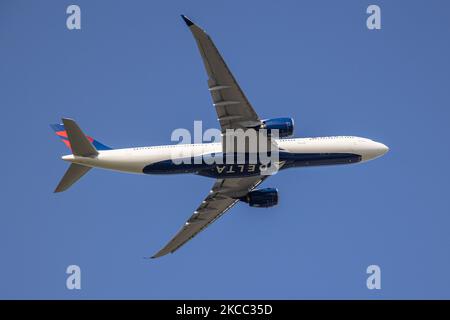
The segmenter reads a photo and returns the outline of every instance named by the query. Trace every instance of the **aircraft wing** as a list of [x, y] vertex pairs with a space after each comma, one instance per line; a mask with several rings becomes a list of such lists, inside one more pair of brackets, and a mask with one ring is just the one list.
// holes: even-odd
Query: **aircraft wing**
[[213, 186], [208, 195], [194, 213], [187, 221], [183, 227], [167, 245], [151, 258], [157, 258], [175, 251], [221, 216], [239, 201], [237, 198], [244, 196], [251, 191], [269, 176], [257, 176], [255, 177], [249, 177], [226, 179], [218, 179]]
[[208, 75], [208, 86], [218, 117], [223, 133], [228, 129], [243, 129], [255, 127], [261, 124], [260, 119], [247, 99], [210, 37], [200, 28], [185, 16], [183, 14], [182, 17], [191, 31], [196, 41]]

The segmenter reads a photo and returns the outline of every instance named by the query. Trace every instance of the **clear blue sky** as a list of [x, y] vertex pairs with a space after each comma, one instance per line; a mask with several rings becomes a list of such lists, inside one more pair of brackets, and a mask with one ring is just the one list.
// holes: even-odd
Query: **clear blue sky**
[[[100, 1], [5, 1], [0, 2], [0, 127], [1, 133], [0, 298], [372, 298], [450, 298], [450, 168], [450, 89], [450, 36], [449, 3], [445, 1]], [[169, 144], [173, 128], [192, 128], [194, 120], [203, 120], [206, 128], [219, 126], [206, 87], [206, 75], [193, 38], [178, 14], [185, 13], [209, 32], [256, 110], [263, 117], [292, 116], [296, 121], [295, 136], [350, 135], [364, 136], [387, 144], [391, 151], [382, 158], [359, 165], [286, 170], [265, 181], [264, 186], [279, 188], [280, 204], [272, 209], [253, 209], [241, 203], [173, 255], [154, 260], [142, 259], [157, 252], [178, 230], [207, 193], [214, 180], [193, 175], [143, 176], [93, 170], [65, 194], [52, 194], [67, 165], [59, 157], [68, 152], [49, 127], [63, 116], [75, 118], [86, 132], [105, 143], [117, 147]], [[65, 268], [72, 263], [82, 267], [82, 291], [67, 291]], [[82, 9], [82, 31], [66, 30], [66, 7], [75, 2]], [[382, 291], [371, 291], [366, 288], [366, 268], [375, 263], [382, 269]], [[382, 10], [382, 30], [370, 32], [366, 27], [367, 5], [378, 4]]]

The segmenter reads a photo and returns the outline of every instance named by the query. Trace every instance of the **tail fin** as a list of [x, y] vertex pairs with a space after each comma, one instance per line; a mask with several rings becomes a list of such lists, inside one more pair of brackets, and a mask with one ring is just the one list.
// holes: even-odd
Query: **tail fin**
[[[92, 140], [85, 136], [85, 135], [74, 120], [63, 118], [63, 125], [56, 126], [57, 134], [62, 137], [68, 147], [70, 147], [74, 156], [90, 157], [98, 155], [98, 152], [92, 143]], [[66, 190], [91, 169], [91, 167], [84, 166], [76, 163], [72, 163], [56, 188], [54, 192], [61, 192]], [[59, 130], [63, 128], [64, 130]]]
[[[66, 130], [64, 124], [51, 124], [50, 126], [66, 145], [69, 149], [71, 149], [71, 145], [68, 139], [67, 131]], [[86, 136], [87, 138], [97, 150], [111, 150], [112, 148], [108, 146], [107, 146], [100, 142], [87, 135]]]
[[72, 163], [59, 183], [54, 192], [56, 193], [61, 192], [66, 190], [82, 177], [85, 174], [92, 168], [90, 167], [89, 167], [81, 165], [74, 163]]

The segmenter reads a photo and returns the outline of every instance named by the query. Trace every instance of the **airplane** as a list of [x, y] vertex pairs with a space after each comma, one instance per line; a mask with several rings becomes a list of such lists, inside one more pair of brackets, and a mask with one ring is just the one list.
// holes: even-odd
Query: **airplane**
[[[71, 150], [72, 154], [62, 156], [63, 160], [71, 163], [68, 169], [56, 188], [54, 192], [62, 192], [69, 188], [92, 168], [101, 168], [130, 173], [149, 174], [172, 174], [189, 173], [216, 179], [213, 186], [206, 197], [174, 237], [160, 250], [152, 258], [160, 257], [174, 252], [220, 217], [238, 202], [246, 202], [249, 206], [266, 208], [278, 204], [278, 191], [274, 188], [256, 189], [271, 174], [264, 174], [262, 166], [246, 163], [240, 166], [235, 163], [219, 165], [203, 161], [180, 163], [174, 163], [173, 158], [174, 150], [182, 154], [192, 154], [191, 158], [218, 155], [225, 157], [225, 145], [221, 142], [193, 144], [182, 144], [114, 149], [84, 134], [75, 121], [67, 118], [62, 118], [63, 124], [51, 125], [55, 132]], [[361, 163], [383, 156], [389, 149], [386, 145], [366, 138], [351, 136], [292, 138], [295, 123], [292, 118], [261, 119], [249, 102], [208, 34], [183, 14], [182, 18], [194, 36], [208, 76], [208, 89], [215, 107], [222, 133], [229, 129], [256, 130], [278, 130], [278, 138], [269, 134], [263, 135], [270, 145], [276, 147], [278, 152], [277, 168], [282, 171], [289, 168]]]

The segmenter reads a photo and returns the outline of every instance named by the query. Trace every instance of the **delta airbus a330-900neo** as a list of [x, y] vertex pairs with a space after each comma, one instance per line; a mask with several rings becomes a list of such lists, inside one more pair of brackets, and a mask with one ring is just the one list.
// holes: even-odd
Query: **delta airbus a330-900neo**
[[[62, 118], [63, 124], [51, 125], [56, 133], [71, 150], [72, 154], [63, 156], [62, 159], [72, 163], [56, 188], [55, 192], [65, 191], [93, 167], [132, 173], [151, 174], [168, 174], [191, 173], [216, 179], [209, 193], [178, 233], [158, 252], [153, 257], [159, 257], [175, 251], [222, 215], [240, 201], [246, 202], [252, 207], [270, 207], [278, 204], [278, 193], [276, 188], [255, 189], [270, 175], [264, 173], [258, 164], [246, 163], [242, 164], [228, 163], [218, 164], [205, 161], [196, 161], [176, 162], [173, 157], [174, 153], [190, 154], [192, 158], [214, 156], [225, 156], [225, 145], [221, 142], [128, 148], [122, 149], [113, 149], [90, 137], [85, 135], [73, 120]], [[266, 138], [268, 143], [277, 150], [277, 161], [276, 165], [279, 170], [295, 167], [347, 164], [362, 162], [380, 157], [388, 151], [388, 147], [381, 143], [365, 138], [350, 136], [343, 136], [285, 139], [292, 135], [294, 126], [292, 118], [278, 118], [263, 120], [259, 117], [241, 89], [209, 36], [200, 28], [185, 16], [181, 16], [196, 40], [208, 77], [208, 90], [211, 95], [221, 128], [222, 134], [231, 129], [252, 130], [267, 130]], [[277, 130], [279, 136], [274, 139], [269, 130]]]

